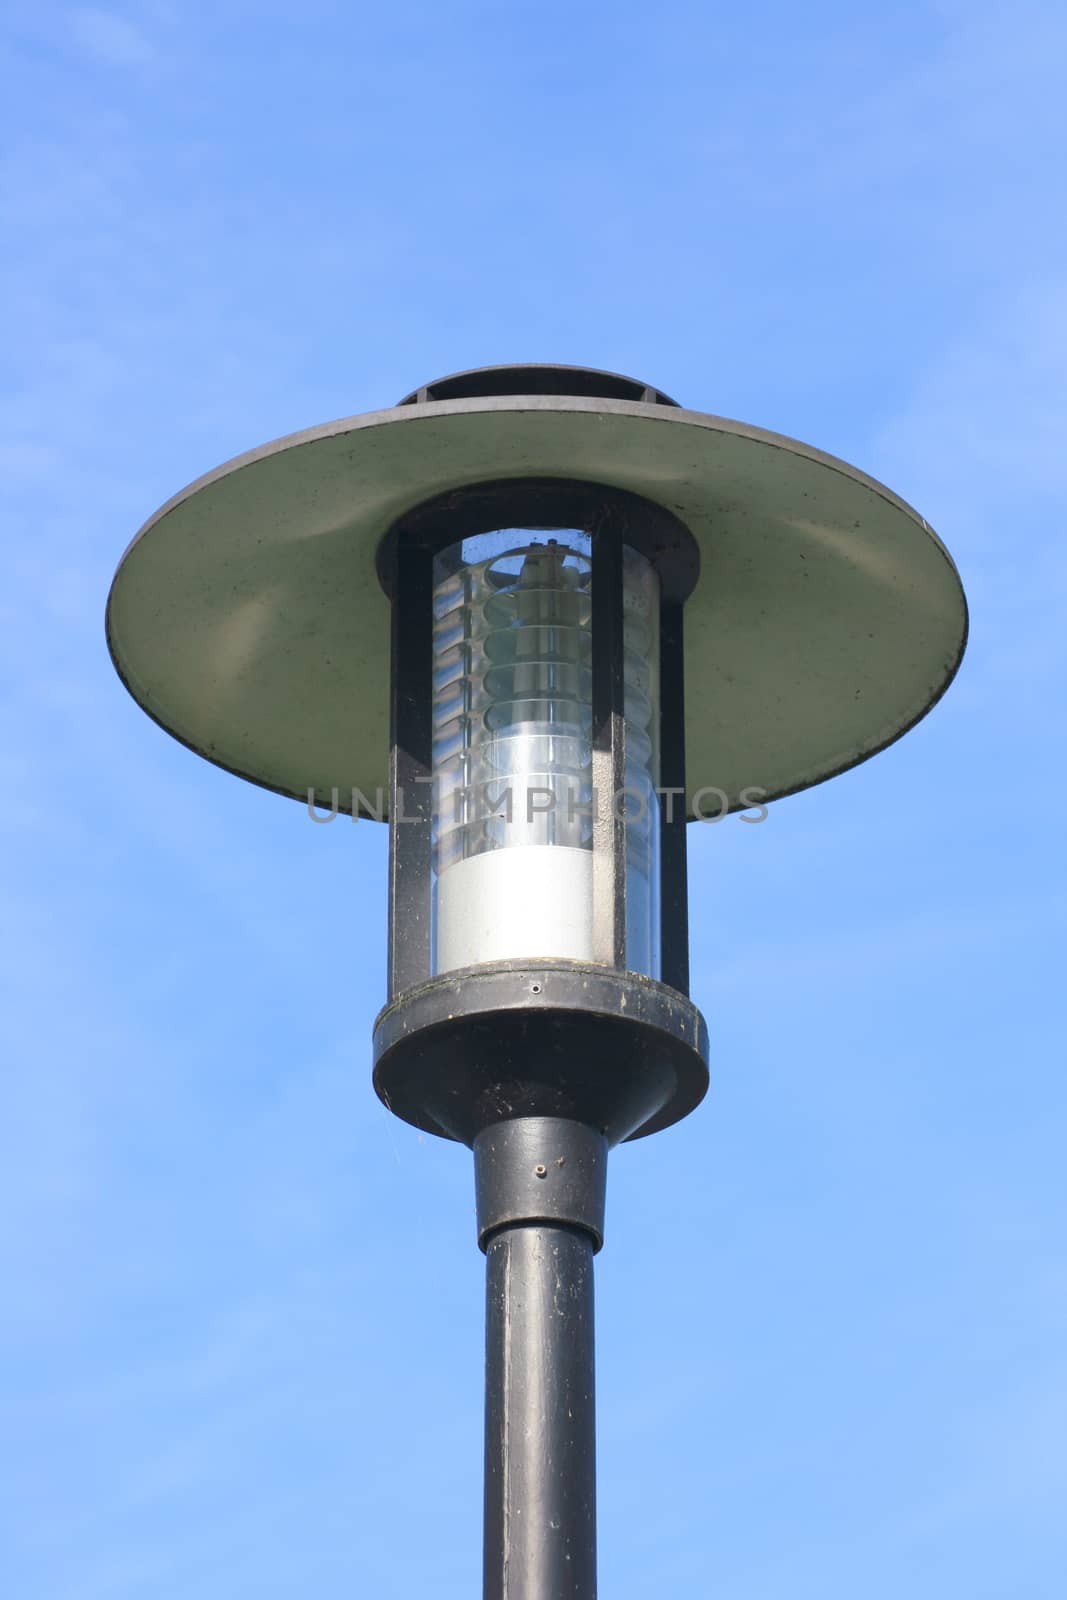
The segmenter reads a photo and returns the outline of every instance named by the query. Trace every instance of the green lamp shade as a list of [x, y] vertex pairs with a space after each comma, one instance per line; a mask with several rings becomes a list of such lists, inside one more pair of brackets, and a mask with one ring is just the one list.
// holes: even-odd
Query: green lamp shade
[[273, 791], [348, 807], [354, 789], [371, 803], [389, 793], [390, 605], [377, 576], [376, 551], [390, 525], [413, 506], [456, 487], [493, 480], [544, 476], [610, 485], [658, 502], [687, 524], [699, 547], [702, 571], [685, 608], [686, 762], [690, 807], [702, 789], [722, 790], [735, 808], [750, 790], [772, 800], [819, 782], [882, 750], [923, 716], [947, 687], [961, 659], [968, 625], [965, 598], [952, 559], [924, 520], [889, 490], [850, 466], [790, 439], [737, 423], [650, 401], [533, 393], [422, 400], [298, 433], [232, 460], [174, 497], [139, 532], [119, 565], [108, 604], [108, 641], [117, 669], [136, 700], [170, 733], [213, 762]]

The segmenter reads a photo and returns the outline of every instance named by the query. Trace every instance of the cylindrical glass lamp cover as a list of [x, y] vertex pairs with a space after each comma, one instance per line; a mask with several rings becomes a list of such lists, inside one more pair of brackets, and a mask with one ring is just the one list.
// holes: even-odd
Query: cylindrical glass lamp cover
[[[683, 607], [699, 576], [699, 556], [690, 531], [666, 508], [612, 486], [581, 480], [525, 478], [466, 485], [413, 508], [390, 527], [379, 550], [379, 571], [392, 605], [389, 993], [392, 1001], [439, 977], [547, 962], [579, 963], [647, 977], [688, 995]], [[532, 977], [531, 998], [543, 992]]]
[[614, 813], [625, 827], [625, 966], [654, 977], [659, 975], [659, 582], [647, 557], [623, 545], [622, 573], [625, 782], [619, 793], [598, 793], [593, 786], [593, 561], [591, 536], [583, 530], [507, 528], [458, 541], [435, 555], [433, 567], [432, 876], [431, 966], [436, 974], [487, 962], [540, 958], [594, 961], [594, 841], [598, 816]]

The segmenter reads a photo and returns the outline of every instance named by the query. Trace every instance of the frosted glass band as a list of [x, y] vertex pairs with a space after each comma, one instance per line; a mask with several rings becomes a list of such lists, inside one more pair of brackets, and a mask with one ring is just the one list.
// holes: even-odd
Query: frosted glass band
[[592, 960], [592, 853], [585, 849], [545, 845], [501, 850], [474, 855], [455, 863], [440, 875], [437, 890], [436, 921], [437, 968], [440, 972], [473, 965], [488, 959], [501, 960], [546, 957], [584, 961]]

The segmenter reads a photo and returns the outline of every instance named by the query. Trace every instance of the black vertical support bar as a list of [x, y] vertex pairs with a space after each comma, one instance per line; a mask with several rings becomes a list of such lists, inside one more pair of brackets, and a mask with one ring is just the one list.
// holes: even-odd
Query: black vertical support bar
[[574, 1120], [550, 1118], [520, 1118], [484, 1129], [474, 1141], [480, 1242], [487, 1258], [484, 1600], [596, 1600], [596, 1481], [595, 1444], [594, 1255], [603, 1238], [607, 1144], [601, 1133]]
[[689, 952], [687, 872], [684, 660], [683, 603], [663, 601], [660, 618], [660, 823], [661, 981], [685, 995], [689, 995]]
[[626, 785], [623, 573], [621, 540], [617, 529], [596, 528], [592, 535], [592, 782], [595, 800], [593, 832], [593, 959], [600, 965], [624, 969], [626, 965], [626, 862], [627, 852], [624, 790]]
[[429, 977], [431, 952], [432, 745], [433, 556], [422, 544], [398, 545], [392, 591], [389, 879], [388, 992], [390, 998]]
[[527, 1224], [502, 1229], [487, 1245], [486, 1486], [484, 1600], [596, 1600], [594, 1329], [593, 1241], [588, 1233], [571, 1227]]

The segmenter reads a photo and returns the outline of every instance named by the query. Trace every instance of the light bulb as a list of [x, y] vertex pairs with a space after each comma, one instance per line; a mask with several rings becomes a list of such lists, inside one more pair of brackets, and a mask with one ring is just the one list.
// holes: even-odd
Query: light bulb
[[[503, 530], [454, 545], [436, 559], [434, 599], [434, 777], [435, 972], [491, 961], [545, 957], [586, 961], [593, 959], [593, 874], [591, 553], [588, 534], [572, 530], [536, 535], [529, 530]], [[648, 797], [643, 807], [628, 797], [628, 875], [635, 891], [633, 955], [650, 972], [657, 947], [654, 935], [654, 838], [658, 820], [654, 790], [655, 699], [650, 660], [656, 641], [655, 577], [644, 558], [627, 551], [624, 598], [626, 701], [628, 740], [627, 788]], [[597, 796], [599, 806], [611, 806], [613, 796]]]

